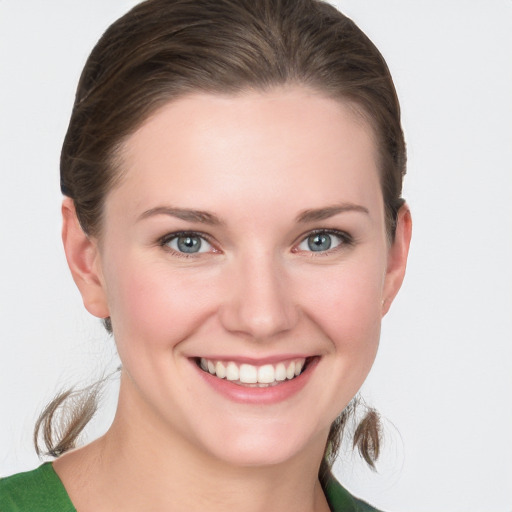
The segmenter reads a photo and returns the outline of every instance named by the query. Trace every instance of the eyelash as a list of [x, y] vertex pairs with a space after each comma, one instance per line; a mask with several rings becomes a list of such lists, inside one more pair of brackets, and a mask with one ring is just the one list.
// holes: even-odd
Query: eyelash
[[[315, 229], [302, 235], [299, 240], [299, 243], [295, 245], [293, 252], [303, 252], [308, 253], [309, 257], [327, 256], [345, 248], [352, 247], [355, 243], [354, 239], [348, 232], [332, 229]], [[336, 247], [321, 251], [302, 251], [297, 247], [305, 242], [311, 237], [317, 235], [327, 235], [334, 236], [340, 239], [340, 243]]]
[[[184, 237], [194, 237], [199, 238], [205, 241], [214, 248], [214, 245], [211, 240], [211, 237], [206, 234], [201, 232], [189, 231], [182, 231], [180, 232], [175, 232], [167, 234], [162, 237], [158, 240], [158, 244], [161, 248], [175, 256], [185, 258], [187, 259], [197, 257], [202, 254], [206, 254], [204, 252], [194, 253], [187, 253], [175, 250], [167, 245], [177, 238]], [[217, 249], [213, 252], [219, 252]]]
[[[310, 257], [325, 256], [336, 252], [344, 247], [350, 247], [354, 245], [355, 241], [353, 237], [346, 232], [332, 229], [316, 229], [303, 234], [299, 239], [299, 241], [292, 250], [293, 253], [300, 252], [309, 253]], [[214, 248], [211, 237], [205, 233], [192, 231], [181, 231], [167, 234], [158, 239], [158, 245], [175, 256], [189, 259], [196, 257], [206, 252], [188, 253], [177, 251], [167, 245], [176, 239], [182, 237], [196, 237], [205, 241]], [[329, 235], [334, 236], [340, 239], [340, 243], [335, 247], [322, 251], [303, 250], [297, 249], [299, 245], [307, 241], [307, 239], [316, 235]], [[212, 252], [221, 252], [217, 250]]]

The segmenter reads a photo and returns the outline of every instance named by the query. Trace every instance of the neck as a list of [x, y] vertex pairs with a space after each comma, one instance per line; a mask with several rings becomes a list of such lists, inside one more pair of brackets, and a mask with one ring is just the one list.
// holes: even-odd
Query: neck
[[[207, 454], [197, 452], [196, 448], [180, 439], [174, 439], [167, 436], [163, 439], [154, 434], [151, 446], [141, 444], [126, 431], [124, 437], [117, 434], [118, 425], [114, 424], [111, 430], [104, 439], [104, 456], [105, 474], [121, 475], [126, 485], [116, 485], [120, 493], [130, 504], [139, 501], [133, 510], [153, 509], [148, 503], [148, 495], [154, 502], [154, 510], [173, 510], [178, 502], [188, 512], [208, 510], [212, 512], [230, 510], [245, 512], [261, 512], [271, 510], [289, 510], [309, 512], [320, 509], [318, 504], [325, 500], [318, 479], [318, 456], [314, 456], [314, 465], [308, 452], [280, 464], [251, 467], [234, 466], [214, 459]], [[131, 510], [125, 506], [122, 510]]]

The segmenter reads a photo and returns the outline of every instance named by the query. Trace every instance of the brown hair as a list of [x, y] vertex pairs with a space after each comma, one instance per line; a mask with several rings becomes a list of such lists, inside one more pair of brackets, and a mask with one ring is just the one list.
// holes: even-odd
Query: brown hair
[[[93, 50], [83, 70], [61, 156], [61, 188], [63, 193], [73, 199], [79, 221], [85, 233], [100, 237], [103, 204], [106, 195], [122, 174], [116, 159], [122, 144], [149, 116], [166, 103], [191, 92], [236, 93], [249, 89], [262, 91], [289, 84], [299, 84], [341, 101], [349, 102], [372, 127], [377, 141], [388, 236], [392, 241], [398, 210], [402, 204], [401, 191], [406, 159], [398, 99], [388, 68], [380, 52], [356, 25], [332, 6], [320, 0], [148, 0], [136, 6], [107, 30]], [[379, 453], [379, 427], [377, 414], [371, 410], [356, 429], [354, 442], [365, 459], [372, 467]], [[325, 473], [335, 456], [350, 407], [332, 425], [321, 474]], [[50, 404], [37, 425], [47, 433], [52, 432], [52, 418], [56, 408]], [[72, 446], [82, 423], [75, 420], [72, 435], [65, 435], [67, 448]], [[50, 441], [49, 452], [58, 455], [62, 450], [56, 450], [52, 435], [44, 435]], [[110, 319], [106, 319], [106, 328], [111, 331]]]

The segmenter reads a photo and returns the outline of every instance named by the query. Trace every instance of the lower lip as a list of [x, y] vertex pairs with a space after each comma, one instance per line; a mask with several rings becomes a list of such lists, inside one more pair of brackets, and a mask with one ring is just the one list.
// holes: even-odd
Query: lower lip
[[290, 380], [283, 381], [276, 385], [265, 387], [248, 387], [236, 384], [225, 379], [221, 379], [204, 371], [193, 361], [193, 363], [201, 378], [217, 392], [232, 401], [247, 404], [274, 404], [288, 399], [302, 390], [307, 383], [318, 363], [319, 358], [315, 357], [309, 361], [304, 371], [298, 376]]

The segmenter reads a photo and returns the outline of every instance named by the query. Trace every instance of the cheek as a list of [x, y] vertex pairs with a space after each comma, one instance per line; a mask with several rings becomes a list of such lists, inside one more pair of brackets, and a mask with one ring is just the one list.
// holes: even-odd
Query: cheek
[[129, 339], [131, 345], [138, 345], [165, 350], [171, 348], [187, 337], [202, 320], [208, 316], [211, 291], [207, 287], [198, 287], [197, 277], [191, 272], [171, 272], [163, 265], [150, 265], [135, 261], [125, 261], [124, 264], [118, 264], [115, 271], [109, 276], [109, 298], [111, 317], [118, 346], [125, 344]]
[[374, 258], [362, 259], [328, 269], [319, 269], [318, 276], [311, 273], [303, 278], [305, 285], [301, 293], [308, 296], [308, 300], [305, 304], [305, 312], [315, 323], [319, 325], [335, 346], [347, 355], [353, 354], [354, 357], [360, 357], [374, 356], [378, 343], [380, 332], [384, 263]]

